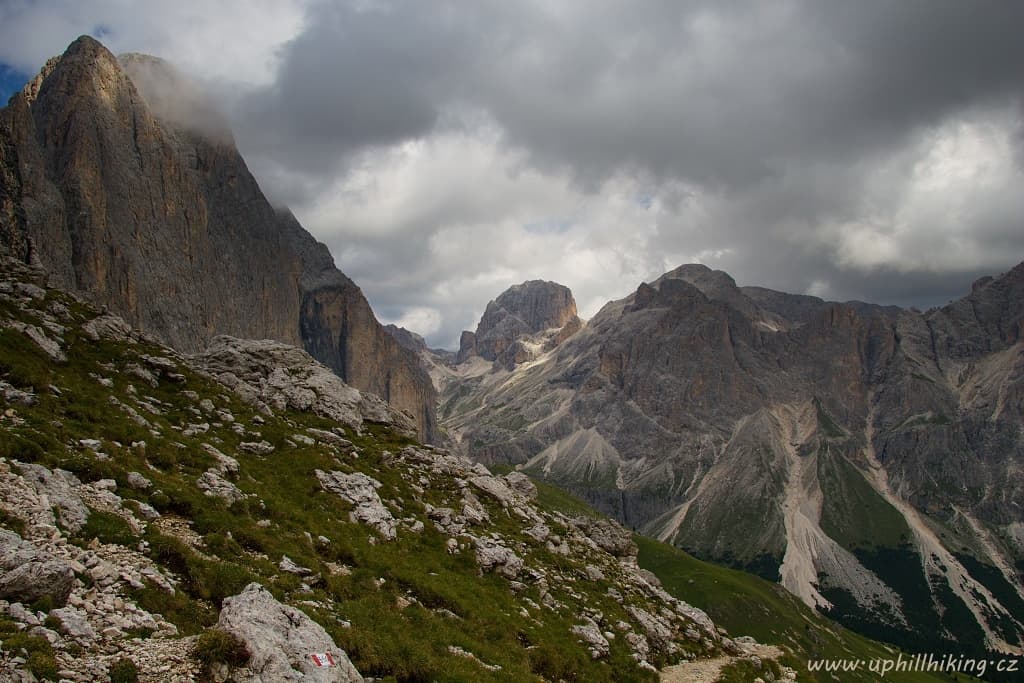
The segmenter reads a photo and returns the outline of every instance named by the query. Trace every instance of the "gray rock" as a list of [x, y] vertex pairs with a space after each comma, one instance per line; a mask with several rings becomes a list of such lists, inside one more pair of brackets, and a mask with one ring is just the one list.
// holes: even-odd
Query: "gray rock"
[[63, 605], [73, 589], [75, 578], [73, 569], [68, 562], [51, 556], [37, 549], [12, 532], [0, 529], [0, 580], [0, 599], [12, 600], [29, 603], [44, 597], [50, 597], [58, 604]]
[[670, 645], [673, 638], [673, 634], [671, 626], [661, 617], [653, 614], [639, 607], [632, 605], [626, 605], [625, 609], [637, 622], [650, 641], [661, 647], [665, 647]]
[[287, 556], [283, 555], [278, 567], [282, 571], [302, 576], [308, 576], [314, 572], [310, 569], [297, 564]]
[[14, 292], [18, 295], [27, 297], [31, 299], [41, 299], [45, 298], [46, 293], [44, 289], [34, 284], [27, 282], [15, 282], [13, 288]]
[[215, 338], [205, 352], [195, 358], [209, 372], [217, 376], [241, 397], [251, 403], [262, 403], [280, 410], [287, 409], [312, 412], [357, 429], [366, 420], [389, 424], [408, 434], [415, 434], [415, 423], [405, 414], [391, 408], [377, 396], [364, 393], [347, 384], [330, 369], [299, 348], [268, 340], [245, 340], [224, 336]]
[[226, 455], [212, 445], [207, 443], [202, 443], [201, 448], [216, 459], [216, 463], [215, 470], [225, 476], [237, 474], [239, 470], [239, 462], [234, 458]]
[[486, 510], [478, 499], [472, 493], [466, 492], [463, 496], [463, 503], [462, 516], [471, 524], [480, 525], [491, 522], [489, 516]]
[[605, 551], [617, 557], [635, 557], [638, 550], [630, 532], [614, 521], [589, 517], [579, 517], [572, 520], [572, 524]]
[[56, 341], [52, 339], [42, 330], [36, 326], [15, 321], [8, 321], [6, 325], [21, 332], [27, 336], [55, 362], [66, 362], [67, 357], [60, 344]]
[[343, 449], [350, 449], [354, 446], [350, 441], [333, 432], [314, 428], [308, 428], [307, 432], [317, 440], [329, 444], [337, 446]]
[[350, 474], [336, 471], [328, 472], [316, 470], [316, 476], [324, 489], [337, 495], [354, 506], [350, 514], [351, 519], [371, 526], [386, 540], [394, 540], [397, 536], [397, 523], [390, 511], [385, 507], [375, 489], [382, 487], [380, 482], [362, 473], [357, 472]]
[[[237, 636], [246, 645], [251, 657], [244, 667], [231, 672], [229, 680], [238, 683], [266, 683], [270, 681], [299, 681], [321, 683], [362, 683], [363, 679], [343, 650], [338, 647], [324, 629], [298, 609], [280, 603], [264, 588], [255, 582], [247, 586], [241, 594], [225, 599], [216, 627]], [[335, 666], [323, 668], [315, 666], [310, 655], [316, 653], [328, 653], [335, 660]]]
[[82, 484], [72, 473], [59, 469], [51, 470], [42, 465], [21, 463], [17, 465], [21, 471], [25, 482], [31, 486], [38, 494], [46, 496], [51, 506], [56, 507], [59, 521], [68, 531], [75, 533], [83, 527], [88, 517], [89, 511], [73, 488]]
[[127, 474], [126, 479], [128, 485], [132, 488], [138, 490], [146, 490], [152, 487], [152, 482], [147, 478], [138, 472], [132, 471]]
[[275, 447], [264, 440], [265, 441], [253, 442], [241, 442], [239, 445], [239, 449], [246, 452], [261, 456], [269, 455], [275, 451]]
[[196, 485], [208, 496], [221, 498], [231, 503], [237, 502], [245, 499], [246, 495], [231, 482], [223, 478], [218, 471], [211, 469], [203, 473], [197, 480]]
[[593, 659], [605, 657], [610, 653], [610, 647], [607, 639], [605, 638], [597, 624], [591, 619], [584, 617], [584, 624], [574, 625], [571, 629], [571, 633], [580, 637], [581, 640], [588, 648]]
[[498, 540], [486, 537], [475, 538], [474, 544], [477, 562], [482, 571], [487, 572], [495, 571], [508, 579], [515, 579], [523, 568], [523, 560], [515, 553]]
[[528, 500], [535, 500], [538, 494], [536, 486], [529, 477], [519, 472], [512, 472], [507, 474], [503, 477], [507, 485]]
[[95, 631], [89, 622], [86, 613], [73, 607], [65, 607], [53, 610], [48, 614], [58, 619], [61, 625], [59, 630], [64, 634], [76, 639], [83, 640], [91, 640], [95, 639], [96, 635]]
[[6, 403], [13, 405], [18, 405], [26, 407], [30, 407], [38, 403], [38, 399], [36, 395], [30, 391], [25, 391], [17, 389], [10, 384], [4, 381], [0, 381], [0, 395]]
[[121, 317], [110, 314], [104, 314], [84, 323], [82, 327], [83, 332], [93, 341], [106, 340], [123, 342], [130, 339], [132, 330], [126, 321]]
[[517, 494], [502, 479], [489, 475], [470, 477], [469, 482], [477, 488], [491, 496], [504, 506], [507, 507], [517, 502]]

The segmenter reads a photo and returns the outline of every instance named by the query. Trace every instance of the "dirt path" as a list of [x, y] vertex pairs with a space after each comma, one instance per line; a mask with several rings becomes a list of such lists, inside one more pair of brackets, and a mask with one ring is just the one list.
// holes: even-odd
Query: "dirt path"
[[[712, 659], [699, 660], [665, 668], [661, 671], [660, 678], [661, 683], [715, 683], [718, 679], [721, 670], [728, 665], [743, 658], [725, 656]], [[750, 654], [755, 655], [762, 659], [776, 659], [782, 656], [783, 652], [777, 647], [769, 645], [756, 645]]]

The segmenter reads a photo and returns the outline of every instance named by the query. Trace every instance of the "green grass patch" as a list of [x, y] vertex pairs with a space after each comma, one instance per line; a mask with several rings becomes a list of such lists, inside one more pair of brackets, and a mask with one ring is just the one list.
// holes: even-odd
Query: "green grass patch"
[[54, 654], [53, 648], [45, 638], [15, 631], [11, 632], [0, 633], [0, 639], [3, 645], [3, 650], [21, 655], [27, 660], [25, 667], [38, 678], [45, 680], [58, 680], [58, 669]]
[[134, 532], [126, 520], [115, 514], [106, 511], [90, 510], [86, 523], [77, 535], [77, 540], [84, 544], [95, 538], [104, 543], [110, 543], [128, 546], [137, 544], [140, 539], [139, 535]]
[[908, 542], [912, 536], [910, 530], [901, 514], [875, 491], [860, 472], [846, 459], [825, 445], [818, 452], [818, 475], [825, 502], [822, 511], [821, 527], [824, 531], [846, 549], [855, 552], [859, 549], [870, 549], [877, 546], [896, 547]]
[[[700, 561], [676, 548], [645, 537], [635, 536], [639, 549], [639, 565], [657, 575], [669, 593], [707, 612], [715, 622], [736, 636], [750, 635], [759, 642], [778, 645], [795, 653], [782, 658], [781, 663], [796, 670], [801, 681], [833, 682], [830, 674], [807, 671], [807, 659], [838, 658], [859, 658], [863, 659], [895, 657], [895, 651], [844, 628], [812, 610], [780, 586], [743, 572]], [[907, 673], [900, 683], [936, 683], [955, 679], [932, 673]], [[873, 683], [877, 680], [873, 673], [847, 673], [843, 681]]]

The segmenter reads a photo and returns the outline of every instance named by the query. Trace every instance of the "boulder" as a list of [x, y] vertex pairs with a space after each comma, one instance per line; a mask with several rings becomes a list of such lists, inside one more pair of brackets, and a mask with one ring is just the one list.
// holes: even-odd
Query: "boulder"
[[598, 625], [591, 618], [583, 617], [585, 623], [574, 625], [571, 629], [571, 633], [579, 637], [582, 642], [587, 646], [592, 658], [596, 659], [606, 657], [610, 651], [610, 647], [607, 640], [603, 635]]
[[73, 588], [75, 579], [74, 571], [68, 562], [56, 558], [38, 550], [14, 533], [0, 528], [0, 599], [29, 603], [44, 597], [49, 597], [62, 606], [67, 600]]
[[503, 477], [506, 484], [521, 495], [528, 500], [535, 500], [538, 494], [536, 486], [528, 476], [519, 472], [511, 472]]
[[482, 491], [495, 499], [503, 506], [507, 507], [516, 501], [517, 494], [503, 480], [491, 475], [484, 475], [480, 476], [475, 476], [469, 479], [470, 483]]
[[638, 550], [637, 546], [628, 530], [615, 522], [607, 519], [596, 519], [588, 517], [579, 517], [572, 520], [572, 524], [605, 551], [617, 557], [636, 557]]
[[42, 465], [34, 464], [18, 463], [17, 467], [21, 472], [25, 482], [33, 488], [37, 494], [46, 496], [51, 507], [55, 506], [60, 523], [69, 531], [75, 533], [85, 525], [89, 512], [74, 488], [82, 484], [72, 473], [59, 469], [51, 470]]
[[103, 314], [83, 324], [82, 330], [91, 340], [96, 341], [103, 339], [113, 341], [124, 341], [130, 338], [132, 329], [124, 319], [115, 315]]
[[225, 479], [215, 469], [210, 469], [203, 473], [198, 479], [196, 483], [197, 487], [204, 491], [205, 495], [213, 497], [219, 497], [231, 503], [237, 502], [244, 499], [247, 496], [231, 482]]
[[498, 540], [486, 537], [481, 537], [474, 540], [477, 562], [483, 572], [495, 571], [509, 579], [515, 579], [523, 567], [523, 560], [515, 553]]
[[[298, 609], [278, 602], [269, 591], [257, 583], [251, 583], [240, 594], [224, 600], [216, 627], [241, 639], [250, 653], [249, 661], [242, 667], [230, 672], [228, 680], [237, 683], [260, 683], [294, 681], [309, 683], [362, 683], [363, 679], [343, 650], [339, 648], [323, 628]], [[334, 666], [319, 667], [312, 659], [315, 654], [329, 654]]]
[[396, 536], [397, 523], [390, 511], [386, 508], [375, 490], [380, 487], [382, 483], [360, 472], [349, 474], [337, 471], [326, 472], [316, 469], [316, 476], [324, 489], [337, 495], [354, 506], [349, 516], [353, 522], [360, 522], [372, 527], [386, 540], [394, 540]]

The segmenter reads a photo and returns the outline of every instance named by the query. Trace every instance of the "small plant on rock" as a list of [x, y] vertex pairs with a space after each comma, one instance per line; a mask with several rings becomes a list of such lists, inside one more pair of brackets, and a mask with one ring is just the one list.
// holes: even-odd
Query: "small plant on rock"
[[194, 652], [197, 659], [208, 669], [216, 664], [225, 663], [233, 667], [243, 665], [250, 659], [250, 653], [244, 642], [234, 635], [220, 629], [212, 628], [202, 633], [196, 641]]

